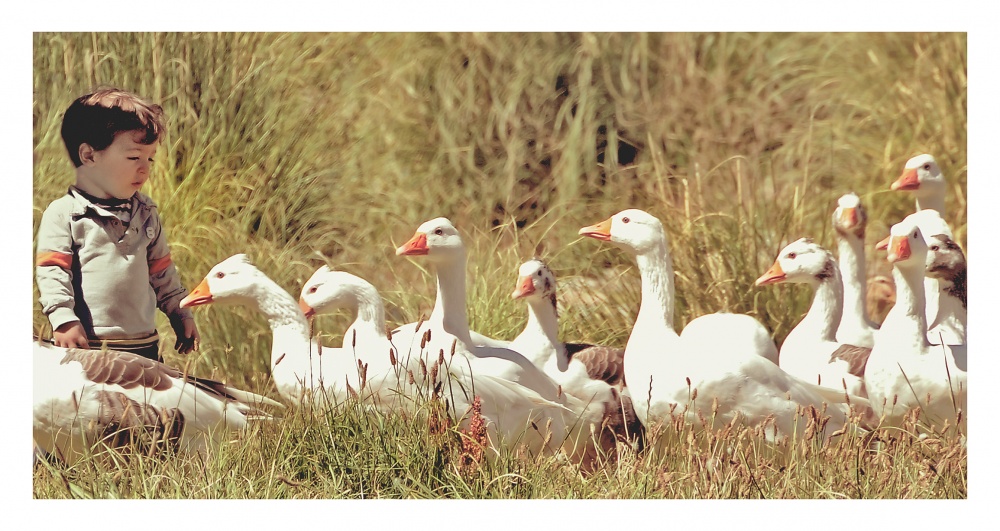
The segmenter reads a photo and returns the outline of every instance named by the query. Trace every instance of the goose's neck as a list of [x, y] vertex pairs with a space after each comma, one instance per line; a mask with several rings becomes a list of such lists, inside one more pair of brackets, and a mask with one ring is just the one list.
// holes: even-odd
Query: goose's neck
[[443, 329], [468, 345], [472, 344], [469, 329], [466, 300], [465, 272], [466, 260], [465, 253], [463, 252], [451, 260], [445, 260], [436, 264], [437, 297], [429, 321], [433, 323], [440, 323]]
[[262, 277], [258, 283], [255, 296], [259, 310], [266, 318], [272, 331], [272, 368], [281, 356], [300, 355], [307, 352], [310, 347], [309, 324], [294, 298], [270, 278]]
[[947, 293], [948, 296], [960, 303], [963, 310], [967, 308], [967, 293], [966, 289], [967, 269], [961, 269], [952, 279], [939, 281], [943, 292]]
[[966, 273], [964, 269], [951, 279], [938, 279], [939, 293], [937, 314], [935, 320], [927, 326], [932, 332], [932, 339], [934, 336], [933, 330], [940, 325], [963, 335], [967, 326], [967, 300], [965, 287], [966, 279]]
[[344, 338], [344, 348], [355, 346], [355, 344], [375, 345], [388, 340], [385, 327], [385, 314], [384, 305], [380, 296], [374, 286], [358, 284], [350, 290], [357, 315]]
[[651, 249], [637, 255], [637, 263], [641, 279], [641, 302], [636, 321], [636, 327], [665, 327], [675, 333], [674, 324], [674, 275], [671, 258], [665, 241], [656, 243]]
[[892, 271], [896, 287], [896, 300], [895, 304], [886, 317], [880, 332], [880, 337], [888, 336], [902, 339], [914, 339], [919, 344], [927, 346], [927, 321], [925, 311], [924, 277], [922, 268], [912, 267], [902, 267], [895, 266]]
[[944, 217], [945, 201], [943, 190], [939, 193], [930, 193], [923, 195], [918, 195], [915, 200], [917, 211], [928, 209], [935, 210]]
[[843, 290], [843, 309], [841, 321], [855, 321], [862, 328], [868, 328], [869, 319], [865, 302], [866, 290], [866, 278], [864, 248], [863, 238], [859, 238], [848, 235], [839, 238], [838, 247], [838, 258]]
[[565, 346], [558, 340], [558, 316], [553, 300], [545, 299], [543, 300], [530, 300], [528, 306], [528, 318], [525, 328], [520, 337], [531, 337], [533, 341], [541, 344], [541, 348], [534, 352], [536, 359], [528, 358], [537, 366], [544, 366], [554, 354], [557, 358], [560, 367], [565, 367], [568, 362]]
[[836, 341], [836, 332], [841, 319], [843, 296], [843, 288], [839, 272], [831, 261], [825, 270], [826, 276], [818, 281], [815, 287], [815, 294], [810, 308], [807, 314], [796, 328], [801, 327], [805, 330], [809, 330], [824, 341]]
[[[965, 299], [964, 289], [946, 280], [939, 280], [940, 290], [938, 314], [936, 324], [956, 321], [964, 327], [967, 316], [966, 297]], [[933, 324], [928, 328], [934, 328]]]

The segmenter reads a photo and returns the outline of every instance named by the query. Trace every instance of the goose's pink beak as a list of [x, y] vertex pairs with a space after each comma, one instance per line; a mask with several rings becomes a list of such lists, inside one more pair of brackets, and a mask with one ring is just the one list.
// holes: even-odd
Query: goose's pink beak
[[179, 304], [180, 308], [184, 308], [208, 304], [213, 302], [213, 296], [209, 287], [207, 277], [195, 288], [187, 296], [183, 298]]
[[405, 255], [407, 256], [428, 255], [427, 236], [425, 233], [417, 232], [414, 236], [400, 247], [396, 249], [397, 256]]
[[772, 266], [760, 277], [756, 280], [755, 285], [760, 286], [777, 283], [785, 280], [786, 275], [778, 261], [776, 260]]
[[611, 237], [611, 232], [612, 218], [608, 218], [608, 219], [597, 224], [581, 228], [578, 233], [579, 235], [583, 235], [603, 241], [610, 241]]
[[887, 237], [876, 244], [876, 250], [887, 250], [890, 242], [891, 236]]
[[518, 279], [518, 286], [511, 295], [512, 299], [516, 299], [524, 297], [535, 292], [534, 285], [531, 276], [525, 276]]
[[300, 308], [307, 319], [312, 318], [316, 313], [314, 309], [301, 298], [300, 298], [298, 302]]
[[904, 236], [891, 237], [889, 245], [888, 262], [893, 263], [906, 259], [911, 256], [911, 251], [908, 238]]
[[917, 171], [915, 168], [906, 170], [904, 172], [891, 186], [891, 190], [895, 191], [908, 190], [914, 190], [920, 187]]

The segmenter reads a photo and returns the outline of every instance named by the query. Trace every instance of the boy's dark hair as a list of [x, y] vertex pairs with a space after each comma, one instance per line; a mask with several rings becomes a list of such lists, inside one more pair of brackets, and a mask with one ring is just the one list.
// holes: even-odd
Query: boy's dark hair
[[76, 168], [82, 165], [79, 155], [79, 146], [84, 142], [100, 152], [112, 144], [117, 133], [128, 131], [145, 131], [142, 143], [149, 145], [157, 141], [165, 130], [162, 119], [163, 111], [160, 106], [146, 101], [134, 94], [117, 88], [104, 88], [76, 99], [65, 112], [61, 129], [61, 134], [70, 158]]

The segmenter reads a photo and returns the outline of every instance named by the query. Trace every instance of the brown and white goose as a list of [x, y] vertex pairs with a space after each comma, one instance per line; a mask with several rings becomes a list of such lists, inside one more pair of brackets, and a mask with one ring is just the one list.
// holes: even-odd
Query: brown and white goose
[[832, 432], [849, 425], [849, 403], [864, 409], [868, 402], [860, 397], [847, 397], [844, 392], [818, 386], [793, 377], [759, 354], [762, 349], [775, 348], [765, 328], [750, 316], [735, 314], [715, 314], [699, 317], [705, 330], [714, 330], [714, 335], [678, 335], [673, 326], [673, 270], [666, 236], [660, 221], [643, 210], [629, 209], [616, 214], [604, 222], [580, 229], [580, 234], [612, 243], [636, 257], [642, 284], [642, 302], [626, 347], [625, 370], [637, 415], [647, 429], [660, 422], [670, 422], [673, 413], [684, 415], [689, 424], [700, 426], [699, 416], [714, 418], [716, 423], [740, 422], [753, 426], [763, 426], [767, 438], [772, 440], [803, 433], [809, 423], [799, 418], [800, 411], [825, 410], [830, 417], [825, 427]]
[[[620, 357], [611, 347], [589, 346], [592, 360], [600, 360], [591, 367], [577, 357], [569, 358], [566, 345], [558, 339], [558, 317], [555, 276], [545, 263], [536, 258], [519, 265], [518, 278], [512, 298], [526, 300], [528, 308], [528, 318], [524, 329], [511, 343], [511, 348], [522, 354], [560, 385], [564, 391], [582, 399], [595, 414], [603, 416], [600, 440], [602, 450], [612, 455], [618, 440], [634, 442], [641, 450], [643, 428], [635, 414], [630, 396], [594, 374], [604, 374], [607, 365], [622, 364], [623, 350]], [[608, 356], [597, 356], [602, 351]]]
[[836, 340], [842, 343], [870, 348], [874, 345], [874, 334], [878, 327], [870, 320], [866, 307], [866, 296], [868, 291], [865, 252], [865, 232], [867, 224], [867, 214], [858, 196], [852, 192], [840, 197], [833, 215], [833, 224], [838, 242], [838, 263], [843, 286], [843, 303], [840, 321], [836, 330]]
[[243, 391], [213, 380], [186, 375], [177, 369], [132, 353], [109, 350], [90, 350], [58, 347], [36, 341], [33, 346], [33, 437], [37, 447], [71, 464], [92, 449], [96, 452], [102, 445], [114, 448], [131, 447], [152, 453], [164, 449], [207, 455], [212, 442], [222, 440], [229, 432], [244, 429], [249, 418], [269, 418], [258, 408], [263, 405], [280, 406], [277, 402], [247, 391]]
[[[401, 375], [411, 371], [418, 379], [430, 372], [432, 381], [427, 388], [432, 389], [440, 382], [439, 395], [447, 400], [453, 416], [459, 420], [462, 427], [467, 429], [471, 418], [473, 396], [480, 396], [480, 415], [486, 420], [487, 436], [495, 449], [505, 443], [524, 442], [533, 453], [551, 453], [565, 435], [562, 418], [565, 411], [563, 406], [544, 399], [533, 391], [510, 381], [482, 374], [471, 378], [458, 368], [464, 363], [461, 358], [445, 357], [443, 368], [439, 356], [429, 363], [418, 355], [403, 355], [398, 357]], [[303, 286], [298, 304], [309, 317], [332, 313], [341, 308], [355, 312], [357, 317], [345, 336], [350, 338], [361, 352], [397, 352], [397, 344], [392, 343], [386, 333], [383, 301], [375, 287], [363, 279], [351, 274], [321, 266]], [[549, 425], [553, 439], [546, 445], [544, 428]], [[410, 396], [421, 391], [411, 386], [401, 388]]]
[[967, 310], [967, 293], [966, 289], [967, 267], [965, 256], [958, 244], [945, 234], [938, 234], [931, 237], [925, 274], [929, 277], [937, 279], [940, 288], [938, 313], [936, 327], [929, 331], [929, 335], [941, 334], [934, 338], [937, 342], [931, 344], [966, 344]]
[[842, 306], [843, 291], [841, 279], [836, 260], [831, 253], [808, 238], [803, 238], [788, 245], [781, 250], [770, 269], [755, 282], [757, 286], [781, 283], [804, 283], [814, 288], [815, 293], [811, 307], [806, 315], [787, 336], [781, 347], [778, 366], [788, 373], [805, 381], [835, 389], [844, 389], [852, 395], [865, 396], [863, 381], [864, 369], [871, 348], [837, 342], [837, 332]]
[[927, 323], [924, 311], [924, 280], [927, 264], [928, 246], [915, 213], [893, 226], [885, 243], [896, 283], [897, 301], [883, 323], [866, 367], [865, 382], [871, 404], [877, 415], [883, 416], [890, 425], [899, 425], [910, 410], [919, 406], [922, 420], [941, 428], [946, 421], [952, 426], [958, 425], [964, 434], [966, 423], [967, 370], [967, 353], [965, 345], [930, 345], [927, 340]]

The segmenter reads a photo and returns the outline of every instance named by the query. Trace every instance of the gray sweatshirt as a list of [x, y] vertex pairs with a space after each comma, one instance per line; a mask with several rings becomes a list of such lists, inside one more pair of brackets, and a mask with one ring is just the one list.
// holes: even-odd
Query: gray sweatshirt
[[137, 192], [131, 199], [131, 212], [125, 213], [126, 224], [112, 212], [92, 202], [71, 187], [67, 194], [49, 204], [42, 216], [37, 237], [36, 276], [42, 309], [54, 329], [67, 322], [80, 320], [90, 339], [145, 338], [155, 331], [155, 311], [157, 307], [172, 319], [191, 318], [190, 310], [178, 308], [180, 301], [187, 293], [179, 281], [155, 204], [149, 197]]

